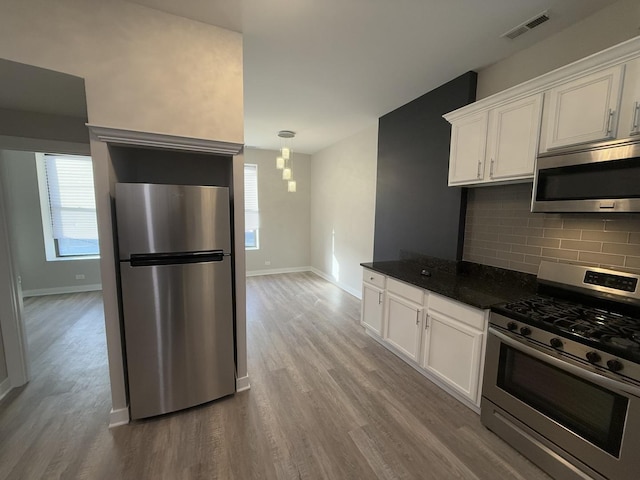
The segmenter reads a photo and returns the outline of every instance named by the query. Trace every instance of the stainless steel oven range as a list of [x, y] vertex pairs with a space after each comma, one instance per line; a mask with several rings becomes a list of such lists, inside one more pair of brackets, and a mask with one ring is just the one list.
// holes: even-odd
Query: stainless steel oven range
[[538, 276], [538, 294], [534, 297], [493, 307], [490, 315], [481, 410], [482, 423], [556, 479], [595, 479], [628, 480], [640, 478], [640, 276], [611, 270], [547, 262], [542, 262]]

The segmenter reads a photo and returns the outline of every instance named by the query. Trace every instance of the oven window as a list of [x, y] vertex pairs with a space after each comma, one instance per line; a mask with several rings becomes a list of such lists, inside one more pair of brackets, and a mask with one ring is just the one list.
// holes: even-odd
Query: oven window
[[640, 188], [637, 180], [640, 175], [640, 163], [638, 158], [612, 161], [581, 165], [543, 169], [538, 172], [538, 184], [536, 194], [536, 200], [541, 201], [595, 199], [607, 199], [636, 198], [640, 197]]
[[527, 355], [502, 343], [500, 355], [500, 365], [497, 382], [499, 387], [575, 433], [581, 437], [614, 456], [619, 457], [628, 402], [626, 398]]

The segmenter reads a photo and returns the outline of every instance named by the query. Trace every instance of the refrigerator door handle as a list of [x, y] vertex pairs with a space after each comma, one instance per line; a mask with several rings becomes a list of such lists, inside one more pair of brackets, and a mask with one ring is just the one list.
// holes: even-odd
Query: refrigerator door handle
[[210, 262], [221, 262], [226, 254], [221, 250], [215, 250], [211, 251], [194, 252], [176, 253], [146, 254], [131, 254], [129, 262], [132, 267], [155, 266], [164, 265], [197, 263]]

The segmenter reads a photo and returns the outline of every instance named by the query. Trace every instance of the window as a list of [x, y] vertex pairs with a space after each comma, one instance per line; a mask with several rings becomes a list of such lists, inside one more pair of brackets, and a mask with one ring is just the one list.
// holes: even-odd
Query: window
[[99, 252], [92, 161], [90, 157], [84, 156], [40, 154], [37, 161], [46, 256], [48, 261], [76, 257], [97, 256]]
[[257, 165], [253, 164], [244, 164], [244, 171], [245, 201], [245, 249], [259, 249], [259, 218], [258, 195], [258, 184]]

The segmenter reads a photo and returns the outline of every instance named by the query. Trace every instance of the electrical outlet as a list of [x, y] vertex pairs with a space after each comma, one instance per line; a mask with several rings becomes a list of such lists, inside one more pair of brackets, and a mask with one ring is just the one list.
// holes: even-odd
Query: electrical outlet
[[271, 265], [271, 261], [269, 260], [267, 260], [264, 262], [266, 266], [270, 266]]
[[75, 277], [76, 280], [81, 280], [85, 279], [85, 275], [83, 274], [76, 274]]

